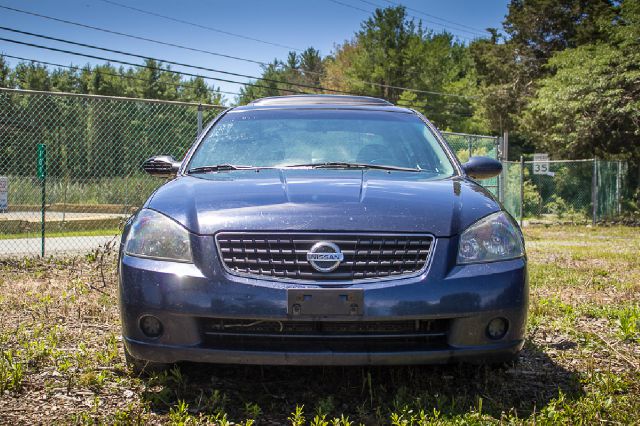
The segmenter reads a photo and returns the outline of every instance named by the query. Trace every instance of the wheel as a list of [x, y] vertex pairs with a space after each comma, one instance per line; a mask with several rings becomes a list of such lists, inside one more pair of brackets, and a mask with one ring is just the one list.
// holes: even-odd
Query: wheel
[[125, 344], [124, 350], [126, 365], [134, 374], [139, 376], [152, 374], [161, 372], [167, 370], [170, 366], [169, 364], [159, 363], [138, 359], [134, 357], [129, 352]]

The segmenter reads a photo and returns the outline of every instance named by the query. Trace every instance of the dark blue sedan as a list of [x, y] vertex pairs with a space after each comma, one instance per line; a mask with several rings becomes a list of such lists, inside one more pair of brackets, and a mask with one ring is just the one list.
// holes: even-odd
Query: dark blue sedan
[[152, 157], [143, 166], [150, 174], [174, 178], [159, 188], [125, 226], [120, 251], [120, 306], [127, 361], [138, 370], [181, 361], [224, 363], [313, 365], [417, 364], [468, 361], [495, 363], [513, 360], [523, 346], [528, 299], [528, 282], [523, 237], [516, 223], [488, 191], [473, 180], [496, 176], [502, 168], [496, 160], [475, 156], [462, 166], [435, 127], [419, 113], [376, 98], [316, 95], [266, 98], [225, 112], [209, 125], [180, 163], [167, 156]]

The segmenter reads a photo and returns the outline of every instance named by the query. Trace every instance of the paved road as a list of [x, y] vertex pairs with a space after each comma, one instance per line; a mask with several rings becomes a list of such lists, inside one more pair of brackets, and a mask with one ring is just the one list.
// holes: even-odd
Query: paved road
[[[113, 219], [128, 218], [130, 214], [102, 213], [70, 212], [46, 211], [46, 222], [52, 222], [75, 221], [81, 220], [86, 221], [88, 220], [101, 221]], [[0, 224], [2, 220], [19, 220], [29, 222], [34, 222], [39, 223], [41, 220], [41, 211], [17, 211], [15, 212], [10, 212], [0, 213]]]
[[[46, 238], [45, 243], [45, 256], [54, 255], [68, 255], [89, 253], [113, 240], [115, 236], [79, 236], [75, 237], [62, 237]], [[0, 257], [40, 256], [41, 251], [41, 238], [22, 238], [20, 239], [0, 239]]]

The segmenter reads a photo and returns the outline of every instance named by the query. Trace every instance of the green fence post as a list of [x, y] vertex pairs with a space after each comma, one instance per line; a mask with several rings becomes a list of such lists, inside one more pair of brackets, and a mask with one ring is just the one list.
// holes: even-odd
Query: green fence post
[[621, 178], [622, 172], [622, 162], [619, 160], [616, 165], [616, 214], [619, 218], [622, 212], [621, 205], [621, 192], [622, 182]]
[[520, 156], [520, 219], [520, 225], [522, 228], [523, 224], [523, 220], [524, 200], [524, 160], [523, 156]]
[[592, 179], [592, 225], [596, 225], [597, 219], [598, 198], [597, 177], [598, 169], [597, 165], [598, 161], [596, 156], [593, 160]]
[[45, 257], [45, 222], [46, 200], [46, 144], [37, 144], [37, 176], [41, 183], [41, 256]]

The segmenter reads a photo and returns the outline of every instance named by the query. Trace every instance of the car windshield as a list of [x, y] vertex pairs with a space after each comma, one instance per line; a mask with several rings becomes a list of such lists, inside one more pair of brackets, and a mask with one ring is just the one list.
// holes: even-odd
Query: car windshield
[[238, 110], [229, 112], [213, 126], [191, 159], [188, 170], [222, 170], [216, 165], [225, 165], [224, 170], [229, 170], [229, 164], [256, 167], [309, 167], [318, 166], [339, 168], [354, 165], [365, 167], [369, 165], [411, 169], [430, 173], [437, 177], [447, 177], [454, 174], [454, 167], [430, 128], [416, 115], [408, 113], [377, 111], [322, 109], [290, 110]]

